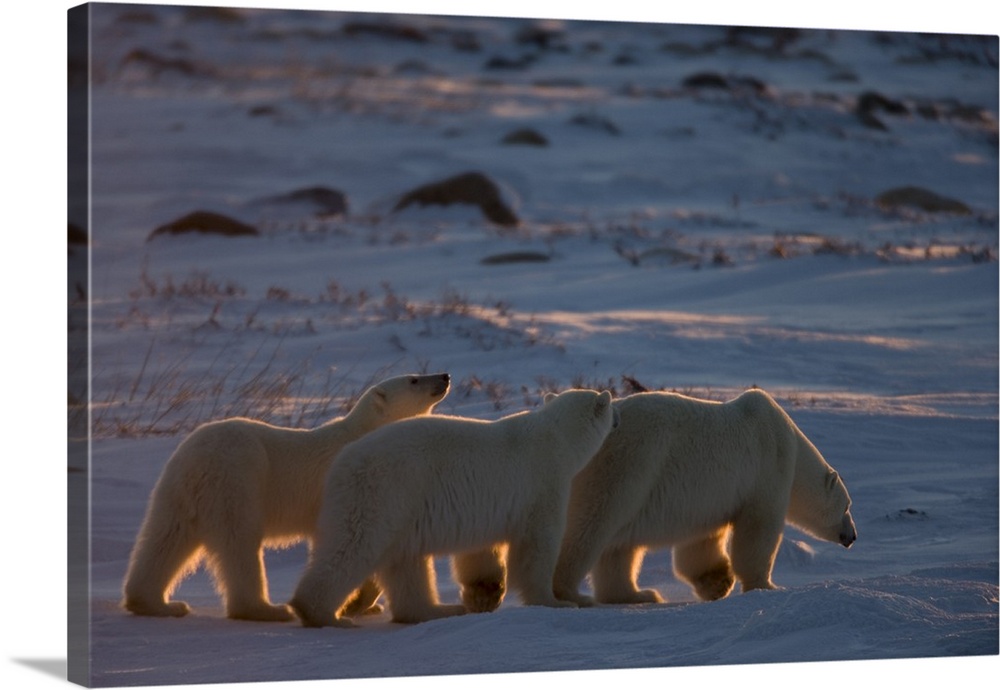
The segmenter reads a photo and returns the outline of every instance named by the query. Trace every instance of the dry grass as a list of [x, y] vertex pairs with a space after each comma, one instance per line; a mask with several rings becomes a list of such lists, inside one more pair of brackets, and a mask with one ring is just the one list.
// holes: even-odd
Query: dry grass
[[[91, 432], [93, 437], [138, 437], [186, 433], [205, 421], [229, 417], [248, 417], [286, 426], [311, 427], [348, 411], [371, 382], [359, 388], [349, 385], [350, 373], [314, 367], [308, 359], [290, 365], [283, 363], [282, 342], [265, 341], [241, 364], [224, 363], [221, 354], [204, 369], [194, 368], [188, 355], [161, 364], [161, 349], [152, 340], [140, 368], [131, 378], [120, 372], [100, 379], [110, 381], [110, 385], [94, 395], [91, 405]], [[85, 415], [86, 405], [78, 400], [73, 413]]]
[[[508, 302], [478, 303], [455, 290], [446, 290], [435, 300], [414, 300], [384, 281], [374, 294], [365, 289], [351, 290], [331, 279], [320, 294], [306, 294], [275, 284], [254, 300], [242, 286], [197, 271], [179, 280], [170, 275], [153, 276], [144, 263], [137, 284], [118, 307], [104, 307], [94, 327], [104, 334], [132, 331], [124, 341], [131, 349], [104, 347], [95, 358], [89, 403], [84, 389], [68, 396], [71, 427], [78, 436], [133, 437], [186, 433], [205, 421], [240, 415], [286, 426], [314, 426], [349, 410], [368, 386], [401, 363], [396, 361], [371, 374], [360, 387], [352, 370], [313, 361], [324, 336], [363, 330], [378, 339], [381, 326], [407, 326], [380, 334], [400, 352], [407, 352], [407, 339], [428, 337], [450, 339], [478, 351], [560, 345], [528, 316], [518, 314]], [[486, 397], [495, 411], [513, 406], [513, 391], [502, 382], [468, 382], [466, 388]], [[86, 371], [85, 356], [69, 368]], [[423, 360], [418, 366], [426, 371], [431, 363]]]

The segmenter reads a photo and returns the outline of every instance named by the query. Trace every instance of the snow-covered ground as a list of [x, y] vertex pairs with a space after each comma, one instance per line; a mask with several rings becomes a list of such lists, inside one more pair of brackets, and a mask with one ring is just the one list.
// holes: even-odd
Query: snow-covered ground
[[[250, 10], [201, 12], [178, 7], [97, 4], [93, 9], [91, 279], [73, 280], [88, 254], [77, 245], [70, 258], [70, 333], [91, 322], [91, 369], [70, 352], [70, 423], [86, 420], [78, 375], [92, 379], [90, 471], [71, 454], [70, 486], [90, 486], [92, 683], [105, 686], [651, 668], [677, 671], [645, 682], [700, 682], [722, 664], [993, 656], [998, 654], [998, 39], [864, 31], [736, 31], [727, 27]], [[497, 612], [400, 627], [381, 614], [348, 631], [228, 621], [203, 570], [183, 582], [176, 595], [193, 605], [191, 616], [171, 621], [134, 617], [117, 607], [122, 575], [150, 489], [175, 445], [199, 422], [236, 414], [307, 427], [339, 414], [374, 379], [412, 371], [450, 371], [454, 384], [441, 412], [491, 419], [536, 405], [545, 392], [575, 386], [609, 388], [619, 396], [647, 387], [724, 400], [755, 384], [772, 392], [847, 481], [860, 540], [848, 551], [788, 528], [773, 577], [784, 588], [700, 604], [672, 575], [669, 551], [648, 555], [639, 583], [661, 589], [670, 605], [557, 610], [521, 606], [513, 596]], [[394, 208], [414, 188], [472, 170], [495, 182], [517, 226], [493, 223], [474, 205]], [[220, 213], [257, 228], [256, 236], [150, 235], [154, 229], [197, 209]], [[271, 598], [287, 601], [305, 562], [302, 546], [266, 553]], [[914, 186], [961, 205], [959, 212], [896, 205], [886, 191]], [[287, 201], [288, 194], [320, 186], [343, 193], [347, 212], [319, 218], [317, 202]], [[506, 136], [527, 128], [546, 140], [545, 146], [503, 143]], [[456, 599], [443, 559], [438, 572], [442, 600]], [[840, 666], [807, 665], [802, 674], [834, 674]]]

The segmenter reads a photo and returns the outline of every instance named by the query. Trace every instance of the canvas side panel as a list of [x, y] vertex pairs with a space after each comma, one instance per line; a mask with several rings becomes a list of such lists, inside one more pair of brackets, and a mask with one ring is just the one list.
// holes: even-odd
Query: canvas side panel
[[90, 200], [89, 196], [90, 69], [90, 5], [82, 5], [68, 10], [67, 54], [68, 114], [68, 225], [68, 352], [67, 373], [68, 395], [68, 534], [68, 680], [89, 687], [91, 675], [90, 650], [90, 425], [89, 421], [90, 379], [90, 308]]

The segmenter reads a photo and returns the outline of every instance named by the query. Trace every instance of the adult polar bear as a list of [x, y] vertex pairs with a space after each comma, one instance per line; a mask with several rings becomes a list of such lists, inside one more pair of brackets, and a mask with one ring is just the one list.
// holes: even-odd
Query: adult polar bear
[[573, 606], [554, 597], [552, 579], [565, 520], [571, 480], [595, 454], [619, 419], [608, 392], [572, 390], [548, 398], [540, 409], [508, 416], [496, 421], [437, 416], [406, 420], [379, 430], [344, 448], [329, 472], [310, 561], [296, 589], [291, 605], [306, 626], [353, 626], [340, 612], [345, 601], [372, 572], [386, 591], [394, 621], [412, 623], [465, 613], [463, 605], [443, 605], [438, 602], [432, 555], [490, 549], [501, 542], [508, 545], [506, 567], [512, 584], [527, 605]]
[[[638, 590], [636, 582], [646, 549], [672, 546], [674, 574], [691, 585], [702, 600], [727, 597], [738, 578], [743, 590], [775, 588], [770, 577], [786, 521], [816, 537], [849, 547], [857, 537], [850, 509], [850, 498], [842, 480], [780, 406], [762, 390], [753, 389], [724, 404], [667, 393], [640, 393], [615, 401], [623, 423], [573, 482], [568, 521], [554, 577], [555, 596], [585, 606], [594, 600], [578, 592], [580, 583], [589, 571], [595, 597], [600, 603], [647, 603], [664, 601], [656, 590]], [[485, 602], [479, 610], [491, 610], [499, 604], [497, 568], [503, 564], [482, 551], [458, 578], [468, 599]]]
[[348, 414], [310, 430], [279, 427], [244, 418], [231, 418], [202, 425], [185, 438], [168, 461], [153, 491], [131, 556], [123, 588], [123, 607], [139, 615], [184, 616], [191, 608], [183, 601], [168, 601], [172, 589], [206, 556], [229, 618], [268, 621], [289, 621], [295, 616], [287, 606], [270, 604], [263, 561], [263, 546], [284, 546], [312, 538], [322, 496], [323, 480], [336, 454], [343, 446], [386, 424], [409, 417], [427, 415], [447, 394], [451, 384], [449, 374], [397, 376], [368, 388]]

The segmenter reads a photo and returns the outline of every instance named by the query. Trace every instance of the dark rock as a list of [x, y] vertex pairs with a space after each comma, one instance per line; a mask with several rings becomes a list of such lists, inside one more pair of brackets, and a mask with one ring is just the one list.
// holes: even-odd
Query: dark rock
[[984, 246], [979, 249], [970, 249], [969, 254], [973, 263], [990, 263], [997, 260], [997, 256], [993, 249], [987, 246]]
[[542, 50], [546, 50], [558, 47], [562, 47], [564, 32], [559, 29], [547, 27], [543, 25], [530, 25], [522, 28], [515, 34], [515, 40], [518, 44], [525, 45], [532, 45]]
[[553, 77], [534, 80], [531, 84], [537, 88], [548, 89], [574, 89], [583, 88], [585, 84], [581, 80], [567, 77]]
[[726, 37], [726, 43], [731, 46], [757, 49], [767, 54], [784, 54], [787, 47], [799, 41], [803, 34], [802, 30], [794, 28], [776, 27], [759, 27], [742, 26], [729, 28]]
[[486, 217], [494, 223], [504, 226], [516, 226], [520, 221], [501, 199], [499, 188], [491, 179], [479, 172], [467, 172], [436, 182], [421, 186], [403, 195], [392, 211], [399, 211], [413, 204], [447, 206], [453, 204], [464, 204], [478, 206]]
[[768, 90], [768, 86], [761, 80], [751, 76], [737, 76], [727, 77], [714, 72], [700, 72], [688, 76], [682, 82], [682, 87], [690, 89], [715, 89], [729, 91], [744, 91], [749, 90], [762, 95]]
[[483, 49], [477, 36], [472, 31], [456, 31], [451, 36], [450, 42], [453, 49], [460, 52], [473, 53], [479, 52]]
[[133, 49], [122, 58], [121, 65], [125, 67], [132, 64], [137, 64], [149, 70], [152, 75], [156, 76], [164, 72], [177, 72], [186, 76], [208, 75], [211, 71], [206, 67], [200, 66], [189, 60], [181, 58], [171, 58], [163, 57], [145, 49]]
[[264, 104], [251, 107], [248, 111], [248, 115], [251, 117], [273, 117], [278, 115], [280, 111], [276, 106]]
[[159, 23], [157, 16], [153, 13], [145, 10], [138, 9], [136, 10], [130, 10], [122, 12], [115, 20], [115, 24], [151, 25], [155, 25]]
[[684, 42], [668, 41], [661, 44], [659, 48], [660, 52], [668, 53], [680, 57], [693, 57], [702, 55], [711, 51], [703, 46], [695, 46]]
[[861, 94], [858, 98], [856, 113], [862, 123], [871, 128], [885, 130], [889, 128], [876, 116], [876, 112], [883, 112], [893, 115], [907, 115], [910, 111], [902, 102], [890, 99], [879, 93], [869, 91]]
[[427, 43], [429, 39], [426, 34], [417, 28], [405, 25], [399, 25], [388, 23], [362, 22], [351, 22], [344, 25], [342, 30], [345, 35], [354, 37], [365, 35], [369, 35], [394, 40], [419, 43]]
[[551, 256], [540, 252], [528, 251], [515, 251], [487, 256], [480, 260], [480, 264], [485, 265], [496, 265], [516, 263], [543, 263], [551, 260]]
[[942, 107], [943, 115], [946, 117], [956, 119], [974, 125], [984, 125], [995, 132], [995, 126], [989, 110], [976, 105], [971, 105], [959, 103], [953, 103]]
[[346, 215], [348, 211], [347, 197], [341, 191], [321, 186], [316, 186], [295, 190], [286, 194], [266, 198], [263, 203], [291, 204], [300, 203], [306, 203], [316, 207], [316, 215], [323, 217]]
[[950, 213], [964, 215], [968, 215], [972, 213], [971, 209], [961, 201], [942, 196], [932, 191], [923, 188], [912, 186], [906, 186], [888, 190], [878, 195], [875, 200], [880, 207], [887, 209], [893, 209], [901, 207], [910, 207], [933, 213]]
[[690, 75], [682, 81], [682, 86], [686, 88], [702, 89], [707, 88], [721, 89], [728, 90], [730, 87], [729, 81], [724, 77], [714, 72], [703, 72]]
[[500, 143], [507, 145], [524, 145], [540, 147], [545, 147], [549, 145], [549, 141], [544, 136], [533, 129], [529, 128], [522, 128], [513, 131], [504, 136]]
[[245, 16], [241, 11], [235, 8], [221, 7], [190, 7], [185, 10], [184, 16], [184, 20], [188, 22], [199, 22], [204, 21], [228, 24], [241, 24], [245, 22]]
[[531, 66], [537, 58], [532, 55], [523, 55], [518, 58], [510, 58], [503, 56], [495, 56], [489, 59], [484, 65], [484, 69], [491, 70], [524, 70]]
[[857, 73], [848, 68], [840, 67], [833, 70], [827, 79], [832, 82], [851, 83], [859, 82], [860, 78]]
[[158, 235], [175, 235], [191, 233], [214, 234], [225, 236], [255, 236], [259, 234], [256, 228], [221, 214], [209, 211], [200, 211], [195, 211], [157, 228], [150, 233], [149, 240]]
[[631, 256], [620, 251], [618, 252], [638, 266], [639, 261], [645, 262], [653, 260], [666, 261], [672, 265], [680, 263], [698, 264], [701, 260], [701, 257], [695, 254], [671, 247], [653, 247]]
[[920, 520], [920, 521], [929, 519], [929, 515], [925, 511], [912, 508], [899, 509], [893, 516], [888, 514], [885, 516], [887, 520]]
[[617, 125], [609, 119], [593, 114], [579, 114], [570, 119], [570, 124], [599, 130], [618, 137], [622, 133]]
[[398, 63], [393, 69], [393, 73], [403, 75], [427, 75], [432, 74], [435, 72], [424, 60], [410, 59]]

